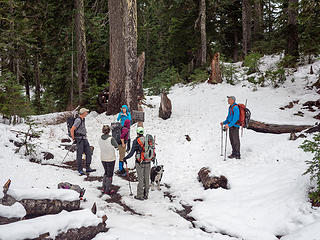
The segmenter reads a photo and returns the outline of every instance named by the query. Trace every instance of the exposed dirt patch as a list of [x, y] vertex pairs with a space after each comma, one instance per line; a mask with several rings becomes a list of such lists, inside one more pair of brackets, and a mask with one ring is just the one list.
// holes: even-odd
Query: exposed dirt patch
[[[120, 188], [119, 186], [114, 185], [113, 184], [111, 188], [114, 192], [109, 199], [104, 200], [109, 203], [115, 203], [121, 206], [125, 212], [130, 212], [132, 214], [136, 215], [143, 216], [143, 214], [137, 212], [133, 209], [124, 203], [122, 201], [122, 197], [118, 192]], [[102, 190], [102, 187], [98, 187], [99, 190]]]
[[88, 175], [83, 179], [86, 181], [91, 181], [89, 182], [96, 181], [102, 182], [103, 180], [103, 176], [92, 176]]
[[136, 175], [136, 171], [133, 169], [128, 169], [129, 177], [127, 176], [123, 176], [118, 172], [120, 171], [116, 171], [115, 174], [117, 176], [127, 181], [129, 180], [131, 182], [137, 182], [138, 180]]

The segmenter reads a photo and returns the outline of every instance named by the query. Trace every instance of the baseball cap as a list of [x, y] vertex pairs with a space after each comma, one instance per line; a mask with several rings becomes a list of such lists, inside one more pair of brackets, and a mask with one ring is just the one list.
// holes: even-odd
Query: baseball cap
[[86, 112], [89, 112], [89, 109], [83, 108], [82, 107], [79, 111], [79, 114], [82, 114]]

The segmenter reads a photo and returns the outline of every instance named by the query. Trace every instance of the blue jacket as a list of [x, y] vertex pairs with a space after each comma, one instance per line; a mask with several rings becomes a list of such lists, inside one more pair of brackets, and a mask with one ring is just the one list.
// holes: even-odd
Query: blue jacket
[[239, 120], [240, 114], [239, 107], [237, 106], [233, 106], [238, 104], [234, 103], [233, 105], [229, 107], [228, 114], [227, 118], [226, 119], [223, 123], [224, 124], [228, 124], [229, 127], [233, 127], [232, 126], [240, 128], [238, 127], [241, 127], [237, 124], [235, 123]]
[[117, 118], [117, 121], [121, 120], [120, 121], [121, 125], [124, 126], [125, 119], [126, 121], [127, 119], [130, 120], [130, 124], [132, 120], [131, 119], [131, 115], [127, 106], [128, 105], [123, 105], [122, 108], [126, 108], [126, 112], [127, 116], [123, 115], [120, 114], [124, 114], [123, 113], [122, 109]]

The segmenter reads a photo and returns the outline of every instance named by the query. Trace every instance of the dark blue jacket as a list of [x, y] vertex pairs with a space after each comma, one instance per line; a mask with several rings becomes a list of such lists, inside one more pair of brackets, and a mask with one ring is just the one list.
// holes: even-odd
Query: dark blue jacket
[[[235, 123], [239, 120], [240, 114], [240, 113], [238, 105], [235, 102], [233, 105], [229, 107], [228, 115], [226, 119], [223, 123], [224, 124], [228, 124], [229, 127], [239, 127], [237, 128], [241, 127], [237, 124]], [[237, 106], [235, 106], [236, 104]]]

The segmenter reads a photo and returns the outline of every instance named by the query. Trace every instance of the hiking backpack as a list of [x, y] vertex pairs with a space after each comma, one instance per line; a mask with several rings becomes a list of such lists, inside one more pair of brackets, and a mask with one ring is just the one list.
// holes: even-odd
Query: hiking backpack
[[71, 129], [74, 124], [75, 120], [75, 119], [80, 118], [81, 122], [81, 124], [75, 129], [75, 133], [76, 131], [80, 126], [82, 123], [82, 119], [77, 115], [73, 115], [67, 118], [67, 125], [68, 135], [71, 139], [72, 135], [71, 137]]
[[145, 162], [149, 162], [154, 160], [156, 155], [155, 154], [155, 143], [154, 138], [150, 135], [148, 134], [144, 137], [139, 137], [137, 140], [138, 143], [141, 149], [141, 152], [137, 154], [137, 156], [136, 160], [140, 162], [145, 161]]
[[[116, 122], [112, 123], [111, 122], [112, 136], [115, 139], [118, 144], [118, 145], [122, 144], [121, 139], [121, 133], [123, 128], [125, 128], [120, 124], [122, 123]], [[129, 134], [129, 130], [127, 134], [127, 135]]]
[[233, 112], [233, 108], [236, 106], [240, 107], [239, 108], [239, 120], [235, 123], [242, 127], [247, 128], [249, 124], [251, 116], [251, 113], [249, 109], [243, 104], [236, 104], [231, 108], [232, 114]]

